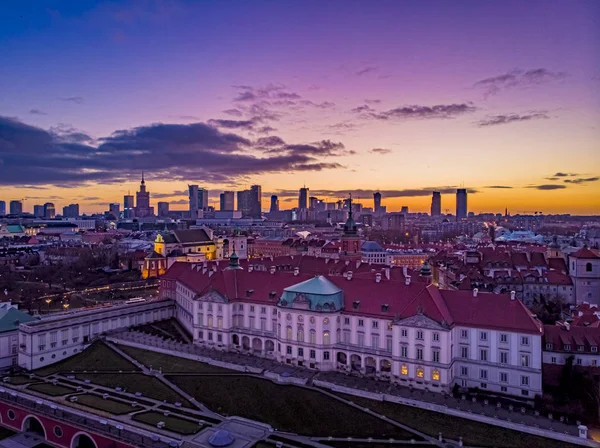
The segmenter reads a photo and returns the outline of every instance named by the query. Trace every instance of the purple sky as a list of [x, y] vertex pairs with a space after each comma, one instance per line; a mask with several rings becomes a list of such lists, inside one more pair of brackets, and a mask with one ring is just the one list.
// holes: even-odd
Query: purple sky
[[[151, 191], [177, 203], [187, 183], [198, 183], [216, 191], [258, 183], [267, 191], [290, 197], [303, 184], [332, 199], [359, 188], [366, 197], [375, 189], [385, 190], [391, 210], [407, 204], [414, 210], [428, 209], [430, 188], [450, 190], [461, 183], [478, 192], [469, 199], [474, 211], [498, 211], [507, 206], [516, 211], [543, 210], [549, 212], [600, 213], [600, 143], [600, 1], [317, 1], [191, 2], [175, 1], [78, 2], [17, 0], [3, 3], [0, 16], [0, 51], [4, 62], [0, 71], [0, 182], [3, 200], [54, 196], [57, 204], [79, 201], [85, 210], [103, 210], [106, 202], [118, 200], [128, 189], [135, 190], [141, 169], [146, 170]], [[442, 207], [454, 207], [450, 197]]]

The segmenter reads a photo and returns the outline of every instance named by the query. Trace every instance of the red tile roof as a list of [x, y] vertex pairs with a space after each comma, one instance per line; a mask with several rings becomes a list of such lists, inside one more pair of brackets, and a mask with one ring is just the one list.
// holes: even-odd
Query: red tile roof
[[549, 258], [548, 261], [548, 265], [550, 269], [552, 269], [566, 273], [567, 271], [567, 267], [564, 259], [562, 258]]
[[582, 259], [596, 259], [600, 258], [600, 256], [596, 253], [586, 247], [583, 247], [574, 253], [570, 255], [570, 257]]
[[[600, 327], [590, 327], [569, 325], [568, 331], [565, 325], [559, 324], [556, 325], [544, 325], [544, 331], [543, 346], [546, 351], [564, 352], [576, 354], [582, 352], [578, 350], [578, 346], [583, 346], [583, 353], [591, 353], [591, 346], [600, 347]], [[565, 350], [566, 344], [570, 345], [570, 350]], [[552, 344], [552, 349], [546, 347], [548, 343]], [[600, 353], [596, 347], [596, 353]]]

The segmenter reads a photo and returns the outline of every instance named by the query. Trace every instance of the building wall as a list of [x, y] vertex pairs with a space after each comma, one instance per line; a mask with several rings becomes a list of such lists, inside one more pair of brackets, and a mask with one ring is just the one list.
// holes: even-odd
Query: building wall
[[0, 334], [0, 370], [9, 369], [9, 368], [18, 364], [18, 331], [16, 330], [4, 332]]
[[579, 304], [585, 301], [596, 304], [600, 304], [600, 259], [589, 259], [569, 258], [569, 266], [570, 274], [573, 280], [575, 292], [575, 303]]

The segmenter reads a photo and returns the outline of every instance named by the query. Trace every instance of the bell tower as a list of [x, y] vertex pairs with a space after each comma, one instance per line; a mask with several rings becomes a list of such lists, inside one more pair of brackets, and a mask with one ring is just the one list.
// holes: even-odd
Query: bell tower
[[357, 231], [357, 227], [356, 223], [353, 219], [352, 202], [351, 194], [348, 203], [349, 210], [348, 214], [348, 218], [344, 226], [344, 230], [341, 241], [342, 245], [340, 259], [347, 260], [361, 260], [362, 256], [361, 251], [361, 242]]

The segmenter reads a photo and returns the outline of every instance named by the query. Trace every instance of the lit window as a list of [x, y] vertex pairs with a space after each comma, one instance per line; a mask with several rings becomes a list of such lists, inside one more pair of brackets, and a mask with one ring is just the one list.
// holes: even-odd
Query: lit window
[[323, 335], [323, 344], [327, 345], [328, 344], [330, 343], [330, 333], [328, 332], [324, 332]]
[[435, 369], [432, 372], [432, 380], [435, 381], [439, 381], [440, 379], [440, 374], [439, 370]]
[[418, 367], [416, 373], [418, 378], [423, 378], [424, 376], [424, 369], [422, 367]]
[[408, 375], [408, 366], [406, 365], [402, 365], [401, 370], [401, 374], [404, 375]]

